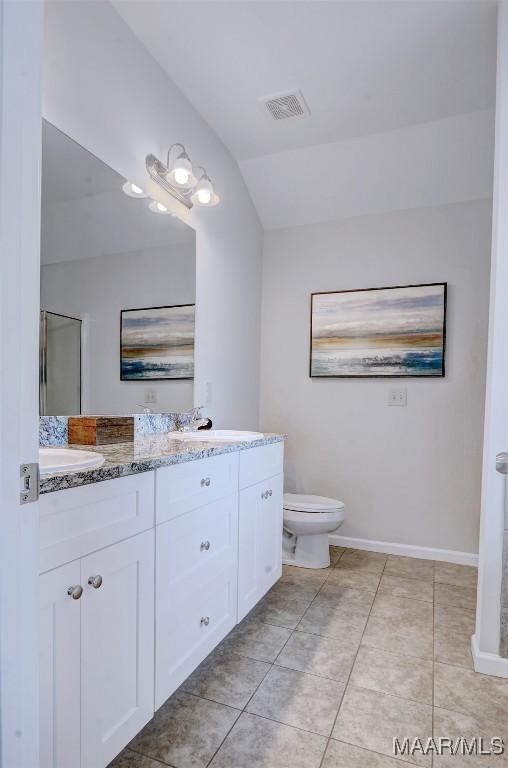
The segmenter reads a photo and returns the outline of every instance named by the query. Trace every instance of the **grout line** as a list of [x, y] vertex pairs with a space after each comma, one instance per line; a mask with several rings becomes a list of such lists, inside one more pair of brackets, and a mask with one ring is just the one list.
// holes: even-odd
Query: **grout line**
[[[301, 620], [314, 601], [324, 585], [327, 581], [331, 572], [335, 566], [331, 564], [330, 572], [325, 579], [319, 588], [316, 594], [307, 607], [297, 624], [295, 628], [283, 627], [291, 632], [277, 654], [273, 662], [269, 663], [269, 667], [259, 684], [258, 684], [241, 711], [239, 716], [231, 728], [227, 733], [211, 757], [207, 764], [207, 768], [210, 766], [213, 760], [220, 749], [231, 732], [232, 729], [237, 722], [242, 713], [246, 713], [248, 706], [259, 689], [275, 665], [275, 661], [282, 652], [291, 638], [293, 637]], [[261, 621], [261, 622], [270, 626], [280, 626]], [[262, 719], [270, 720], [272, 722], [279, 722], [266, 717]], [[313, 733], [315, 732], [305, 731], [304, 732]], [[297, 730], [305, 730], [303, 729], [297, 728]], [[287, 726], [291, 728], [296, 726]], [[250, 657], [241, 657], [244, 658], [252, 658]], [[255, 715], [261, 717], [261, 715]]]
[[[261, 686], [274, 666], [275, 660], [272, 662], [266, 662], [269, 666], [264, 675], [247, 701], [233, 724], [224, 737], [206, 765], [208, 767], [211, 763], [229, 735], [243, 713], [246, 713], [246, 709], [250, 702]], [[293, 634], [295, 630], [293, 628], [277, 655], [276, 658], [282, 651]], [[250, 658], [252, 661], [252, 657], [242, 657], [243, 658]], [[270, 625], [274, 627], [278, 625]]]
[[[151, 756], [141, 752], [140, 751], [129, 746], [127, 746], [122, 751], [117, 757], [127, 751], [145, 758], [145, 757], [151, 760], [159, 765], [164, 766], [164, 768], [174, 768], [176, 767], [157, 758], [151, 757]], [[114, 761], [110, 764], [106, 768], [112, 768]]]
[[[303, 619], [327, 583], [337, 567], [344, 553], [348, 551], [346, 547], [335, 562], [331, 562], [329, 571], [294, 628], [288, 627], [283, 627], [279, 624], [272, 624], [266, 621], [256, 620], [261, 624], [287, 629], [290, 633], [273, 661], [269, 662], [262, 660], [257, 660], [268, 665], [265, 673], [253, 692], [242, 709], [189, 692], [182, 691], [187, 695], [226, 707], [234, 711], [238, 714], [233, 724], [224, 737], [206, 765], [209, 766], [228, 737], [236, 724], [243, 713], [247, 713], [247, 708], [259, 689], [275, 665], [279, 668], [288, 669], [295, 672], [333, 681], [344, 685], [344, 691], [328, 737], [318, 734], [314, 731], [310, 731], [303, 728], [285, 723], [259, 714], [249, 713], [255, 716], [271, 722], [277, 723], [307, 733], [320, 736], [326, 739], [326, 744], [320, 764], [320, 768], [322, 768], [332, 736], [333, 731], [337, 722], [342, 704], [350, 683], [353, 670], [360, 650], [367, 625], [370, 618], [375, 601], [378, 595], [381, 583], [386, 567], [388, 560], [388, 554], [379, 577], [378, 585], [375, 591], [362, 589], [357, 587], [343, 587], [373, 594], [373, 598], [350, 670], [346, 680], [335, 680], [322, 675], [318, 675], [300, 670], [292, 670], [292, 668], [277, 664], [277, 660], [295, 633], [301, 631], [314, 636], [334, 639], [333, 636], [322, 635], [318, 633], [309, 632], [308, 630], [298, 630]], [[435, 602], [434, 598], [432, 602], [433, 608], [433, 632], [432, 685], [432, 733], [434, 733], [434, 698], [435, 666], [436, 662], [434, 658], [435, 648], [435, 632], [436, 628], [435, 619]], [[170, 764], [161, 761], [128, 746], [126, 749], [137, 754], [147, 757], [153, 760], [166, 768], [173, 768]], [[362, 749], [373, 754], [380, 755], [387, 757], [384, 753], [380, 753], [370, 749], [351, 744], [351, 746]], [[446, 662], [439, 662], [446, 665], [461, 669], [469, 669], [460, 665], [450, 664]], [[432, 585], [433, 583], [433, 597], [435, 597], [435, 563], [433, 563], [434, 571]], [[239, 657], [256, 661], [249, 656], [233, 652]], [[414, 701], [395, 694], [384, 694], [405, 700]], [[414, 598], [403, 598], [405, 599], [428, 604], [428, 601], [420, 601]], [[412, 656], [407, 656], [415, 661], [423, 661], [420, 657]], [[404, 579], [405, 578], [411, 579], [413, 577], [399, 576], [394, 575], [398, 578]], [[405, 656], [405, 654], [396, 654], [394, 655]], [[298, 587], [298, 582], [293, 586]], [[461, 586], [459, 585], [447, 585], [450, 586]], [[366, 646], [372, 648], [372, 646]]]
[[[319, 768], [322, 768], [324, 763], [325, 758], [339, 715], [340, 711], [350, 683], [351, 677], [361, 645], [362, 640], [372, 611], [373, 606], [377, 596], [382, 577], [386, 567], [387, 559], [386, 559], [381, 572], [380, 577], [376, 591], [361, 635], [356, 654], [355, 654], [347, 680], [345, 684], [343, 695], [333, 722], [331, 730], [327, 740], [327, 743], [320, 762]], [[375, 753], [379, 755], [383, 753]]]

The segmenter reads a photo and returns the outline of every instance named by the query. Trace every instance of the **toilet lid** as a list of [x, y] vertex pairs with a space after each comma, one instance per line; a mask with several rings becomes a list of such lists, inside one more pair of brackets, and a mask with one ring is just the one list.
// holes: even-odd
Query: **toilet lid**
[[316, 513], [321, 512], [329, 512], [342, 510], [345, 506], [341, 501], [334, 499], [320, 496], [299, 494], [285, 493], [283, 505], [285, 509], [296, 511], [312, 512]]

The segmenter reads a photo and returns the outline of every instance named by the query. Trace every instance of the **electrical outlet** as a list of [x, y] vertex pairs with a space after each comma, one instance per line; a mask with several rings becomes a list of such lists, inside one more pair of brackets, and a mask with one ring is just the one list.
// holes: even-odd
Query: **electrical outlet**
[[144, 394], [144, 402], [147, 404], [153, 404], [157, 403], [157, 393], [155, 389], [145, 389]]
[[391, 406], [407, 407], [407, 388], [402, 387], [400, 388], [390, 388], [388, 396], [388, 405]]

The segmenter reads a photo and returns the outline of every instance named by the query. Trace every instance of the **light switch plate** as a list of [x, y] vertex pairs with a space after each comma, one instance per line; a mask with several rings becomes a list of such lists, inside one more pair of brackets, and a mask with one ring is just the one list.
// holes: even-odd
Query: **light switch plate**
[[147, 404], [153, 404], [157, 403], [157, 393], [155, 389], [145, 389], [144, 396], [144, 402]]
[[390, 388], [388, 396], [388, 405], [390, 406], [407, 407], [407, 388], [403, 387], [398, 388]]

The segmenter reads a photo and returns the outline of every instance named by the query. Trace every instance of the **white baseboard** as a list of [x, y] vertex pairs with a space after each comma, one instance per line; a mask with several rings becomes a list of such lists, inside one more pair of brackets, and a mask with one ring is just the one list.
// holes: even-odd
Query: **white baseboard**
[[476, 672], [484, 674], [496, 676], [504, 678], [508, 678], [508, 659], [492, 653], [482, 652], [478, 649], [476, 634], [471, 637], [471, 648], [474, 666]]
[[351, 548], [418, 558], [435, 560], [465, 565], [478, 566], [478, 555], [474, 553], [470, 553], [451, 550], [371, 540], [343, 536], [335, 534], [330, 534], [329, 541], [331, 545], [342, 546]]

